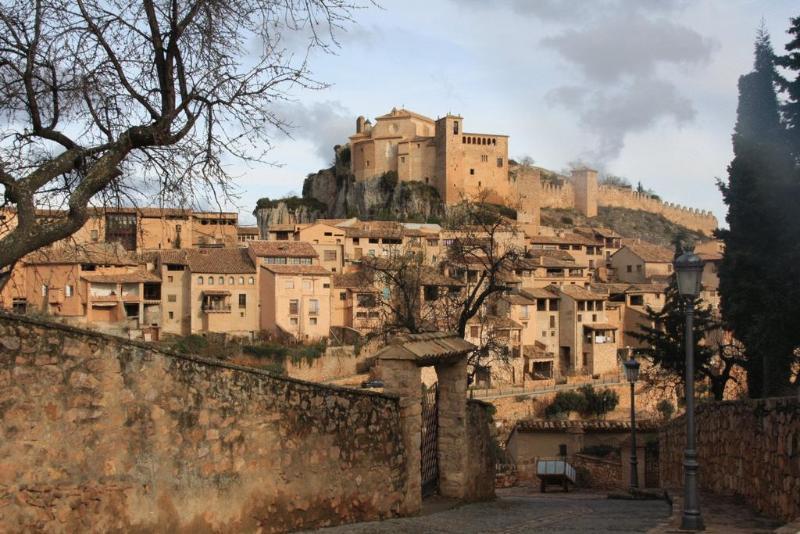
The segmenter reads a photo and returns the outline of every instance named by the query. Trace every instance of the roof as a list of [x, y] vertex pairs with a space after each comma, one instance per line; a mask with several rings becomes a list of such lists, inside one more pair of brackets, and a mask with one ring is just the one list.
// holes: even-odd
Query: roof
[[295, 275], [331, 275], [331, 272], [320, 265], [290, 264], [268, 264], [261, 267], [276, 274]]
[[577, 301], [598, 300], [605, 300], [608, 296], [607, 294], [589, 290], [575, 285], [565, 285], [559, 286], [558, 289], [563, 293]]
[[161, 282], [160, 277], [154, 273], [141, 270], [127, 273], [101, 274], [103, 273], [87, 273], [81, 274], [81, 278], [91, 283], [128, 283], [151, 282]]
[[424, 286], [441, 286], [445, 287], [464, 286], [464, 282], [447, 276], [430, 267], [422, 266], [420, 273], [420, 283]]
[[258, 257], [310, 257], [315, 258], [319, 256], [310, 243], [301, 241], [272, 241], [257, 240], [249, 242], [248, 246], [253, 252]]
[[[652, 244], [643, 242], [626, 242], [622, 248], [622, 249], [627, 248], [634, 254], [645, 262], [658, 263], [672, 263], [674, 256], [673, 251], [667, 248]], [[619, 251], [615, 253], [616, 255]]]
[[393, 108], [391, 112], [377, 117], [374, 119], [379, 120], [393, 119], [401, 117], [410, 117], [415, 118], [433, 123], [433, 119], [409, 110], [402, 108]]
[[236, 274], [245, 273], [254, 273], [256, 269], [248, 253], [247, 249], [241, 248], [215, 248], [213, 249], [191, 249], [184, 251], [186, 255], [186, 263], [192, 273]]
[[621, 294], [626, 292], [629, 288], [634, 287], [628, 283], [622, 283], [616, 282], [614, 283], [598, 283], [592, 284], [591, 288], [601, 291], [606, 292], [611, 295], [616, 294]]
[[260, 235], [260, 230], [258, 226], [237, 226], [237, 233], [244, 235]]
[[376, 359], [395, 360], [414, 360], [420, 365], [427, 365], [446, 360], [459, 359], [464, 357], [476, 347], [455, 334], [439, 332], [411, 334], [398, 335], [390, 343], [375, 354]]
[[134, 256], [123, 248], [119, 243], [90, 243], [78, 245], [76, 244], [55, 246], [51, 248], [42, 248], [25, 257], [24, 262], [30, 264], [90, 264], [113, 265], [137, 265]]
[[598, 235], [604, 238], [622, 238], [622, 236], [614, 230], [603, 227], [578, 227], [580, 228], [575, 228], [575, 232], [585, 234], [594, 235]]
[[337, 274], [332, 274], [332, 287], [339, 289], [351, 289], [363, 292], [377, 292], [377, 290], [373, 284], [373, 272], [357, 271], [354, 272]]
[[549, 299], [558, 298], [558, 293], [554, 291], [550, 290], [546, 288], [526, 288], [519, 292], [525, 295], [531, 298], [542, 299]]
[[701, 259], [705, 261], [716, 262], [721, 261], [723, 256], [721, 252], [698, 252], [697, 254]]
[[531, 244], [567, 244], [586, 245], [599, 246], [603, 244], [594, 238], [589, 236], [576, 233], [565, 233], [561, 235], [551, 236], [537, 235], [530, 238]]
[[506, 301], [513, 305], [536, 305], [536, 300], [525, 294], [521, 292], [513, 292], [503, 296]]
[[[514, 429], [519, 432], [550, 431], [580, 430], [587, 431], [612, 432], [620, 432], [625, 431], [630, 432], [632, 423], [628, 420], [617, 421], [601, 420], [550, 420], [532, 419], [530, 420], [522, 420], [517, 423]], [[637, 420], [636, 425], [637, 430], [646, 431], [656, 431], [659, 427], [657, 422], [650, 420]]]
[[663, 283], [644, 283], [640, 284], [631, 285], [624, 293], [662, 293], [666, 292], [668, 285]]
[[162, 264], [169, 264], [188, 265], [186, 250], [162, 250], [157, 252], [157, 255], [160, 260]]
[[497, 330], [506, 330], [521, 329], [523, 328], [521, 324], [505, 316], [493, 316], [479, 317], [475, 316], [467, 322], [471, 325], [477, 323], [485, 324]]
[[609, 323], [589, 323], [583, 325], [586, 329], [598, 331], [605, 330], [618, 330], [618, 327]]

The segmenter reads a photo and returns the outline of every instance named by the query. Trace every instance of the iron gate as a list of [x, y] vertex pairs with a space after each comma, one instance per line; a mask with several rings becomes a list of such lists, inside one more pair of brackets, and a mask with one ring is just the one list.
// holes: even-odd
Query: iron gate
[[645, 488], [656, 488], [660, 487], [659, 462], [659, 445], [658, 441], [651, 441], [646, 444], [645, 451]]
[[439, 476], [438, 463], [438, 383], [429, 388], [423, 389], [422, 398], [421, 433], [421, 470], [422, 496], [427, 497], [437, 492]]

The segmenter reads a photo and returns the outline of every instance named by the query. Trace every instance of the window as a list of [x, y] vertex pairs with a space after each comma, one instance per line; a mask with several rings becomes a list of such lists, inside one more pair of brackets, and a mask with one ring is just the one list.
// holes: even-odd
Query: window
[[303, 289], [306, 290], [310, 290], [313, 288], [313, 284], [312, 280], [308, 279], [304, 279], [303, 282]]
[[297, 299], [293, 299], [289, 301], [289, 314], [292, 315], [297, 315], [299, 312], [299, 303]]
[[240, 276], [239, 279], [239, 285], [244, 285], [245, 281], [244, 277], [242, 276]]
[[578, 322], [582, 322], [582, 314], [577, 314], [577, 320]]
[[224, 285], [225, 281], [224, 276], [219, 276], [218, 280], [219, 284], [220, 285]]
[[580, 311], [585, 311], [586, 309], [586, 302], [582, 301], [579, 301], [577, 304], [577, 309]]
[[96, 270], [96, 265], [94, 264], [82, 264], [81, 266], [81, 270], [84, 271], [90, 272]]
[[401, 156], [400, 158], [400, 162], [403, 163], [405, 163], [405, 156]]
[[537, 311], [546, 311], [547, 307], [546, 305], [548, 300], [544, 299], [537, 299]]
[[426, 301], [434, 301], [438, 299], [438, 286], [424, 286], [424, 297]]
[[471, 326], [470, 329], [470, 336], [473, 338], [478, 338], [480, 334], [480, 327], [478, 326]]
[[173, 303], [177, 301], [177, 298], [175, 294], [171, 294], [167, 296], [168, 303], [169, 302], [173, 302]]
[[214, 278], [213, 276], [209, 276], [208, 279], [208, 285], [214, 285]]
[[635, 306], [643, 306], [644, 302], [643, 301], [643, 295], [631, 295], [630, 298], [630, 305]]
[[459, 133], [459, 125], [458, 121], [455, 121], [453, 124], [453, 133], [454, 135], [458, 135]]
[[175, 280], [174, 279], [173, 276], [168, 276], [167, 279], [168, 282], [171, 283]]
[[177, 234], [180, 234], [182, 229], [181, 225], [180, 224], [176, 224], [175, 226], [175, 230]]
[[345, 301], [347, 298], [347, 293], [345, 292], [340, 292], [339, 297], [340, 301]]
[[332, 232], [324, 232], [324, 236], [332, 236]]
[[471, 168], [470, 171], [470, 175], [474, 175], [475, 173], [475, 172], [474, 168]]
[[336, 261], [337, 257], [337, 252], [334, 250], [325, 250], [323, 255], [324, 261]]
[[197, 284], [199, 285], [203, 285], [204, 281], [204, 278], [201, 276], [199, 276], [197, 280]]
[[498, 157], [497, 160], [497, 167], [502, 169], [504, 162], [502, 157]]
[[184, 270], [184, 266], [179, 264], [168, 264], [167, 266], [167, 270], [170, 271], [182, 271]]
[[90, 231], [91, 236], [91, 240], [96, 243], [99, 239], [99, 235], [98, 230], [94, 229]]
[[65, 285], [65, 296], [68, 297], [72, 297], [73, 295], [74, 290], [72, 285]]
[[552, 329], [556, 328], [556, 317], [555, 315], [551, 315], [549, 319], [550, 319], [550, 328]]
[[628, 273], [631, 273], [632, 271], [632, 265], [627, 265], [627, 269], [626, 269]]
[[41, 287], [41, 295], [43, 296], [47, 296], [48, 288], [48, 286], [44, 284]]
[[284, 285], [285, 289], [294, 289], [294, 280], [285, 280], [285, 281]]
[[315, 316], [319, 315], [319, 300], [315, 299], [311, 299], [310, 301], [309, 299], [309, 315], [311, 316]]
[[298, 318], [296, 317], [291, 317], [290, 320], [290, 325], [293, 326], [297, 326], [298, 324]]
[[488, 155], [481, 155], [481, 162], [488, 162]]
[[312, 325], [317, 325], [317, 317], [310, 317], [309, 320], [309, 324]]
[[246, 294], [239, 294], [238, 298], [239, 304], [239, 308], [246, 308], [247, 304]]
[[230, 276], [228, 280], [229, 285], [233, 285], [235, 284], [235, 280], [233, 276]]
[[597, 314], [592, 314], [592, 321], [593, 323], [597, 322]]
[[169, 319], [174, 319], [174, 312], [170, 311], [169, 310], [168, 315]]
[[641, 273], [642, 271], [642, 265], [637, 263], [636, 268], [637, 273]]
[[255, 281], [255, 278], [251, 276], [250, 278], [249, 276], [248, 283], [250, 285], [254, 285]]

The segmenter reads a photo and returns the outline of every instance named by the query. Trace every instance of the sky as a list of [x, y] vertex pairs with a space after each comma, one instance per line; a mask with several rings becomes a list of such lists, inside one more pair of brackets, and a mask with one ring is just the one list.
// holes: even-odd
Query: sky
[[[289, 101], [275, 104], [277, 112], [292, 124], [290, 138], [276, 131], [274, 147], [267, 157], [274, 165], [231, 165], [240, 193], [238, 204], [242, 223], [253, 223], [252, 210], [258, 198], [300, 194], [304, 176], [332, 164], [334, 144], [343, 144], [354, 131], [357, 115], [373, 118], [401, 106], [435, 119], [449, 112], [463, 116], [466, 131], [509, 135], [509, 158], [531, 157], [538, 166], [560, 171], [577, 161], [652, 189], [666, 201], [712, 211], [724, 226], [725, 207], [716, 185], [732, 158], [731, 135], [736, 117], [738, 77], [751, 69], [754, 36], [763, 19], [777, 53], [782, 52], [790, 17], [800, 15], [800, 6], [789, 0], [706, 0], [380, 0], [380, 5], [354, 12], [354, 23], [335, 35], [339, 45], [333, 52], [315, 51], [310, 57], [312, 77], [329, 85], [323, 90], [291, 93]], [[288, 45], [302, 51], [306, 36], [300, 33], [286, 38]]]

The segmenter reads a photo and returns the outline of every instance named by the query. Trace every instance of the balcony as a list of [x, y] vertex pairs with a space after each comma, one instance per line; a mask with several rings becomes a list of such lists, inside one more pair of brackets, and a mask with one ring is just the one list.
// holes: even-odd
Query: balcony
[[201, 310], [205, 313], [231, 313], [231, 304], [211, 304], [204, 304]]

